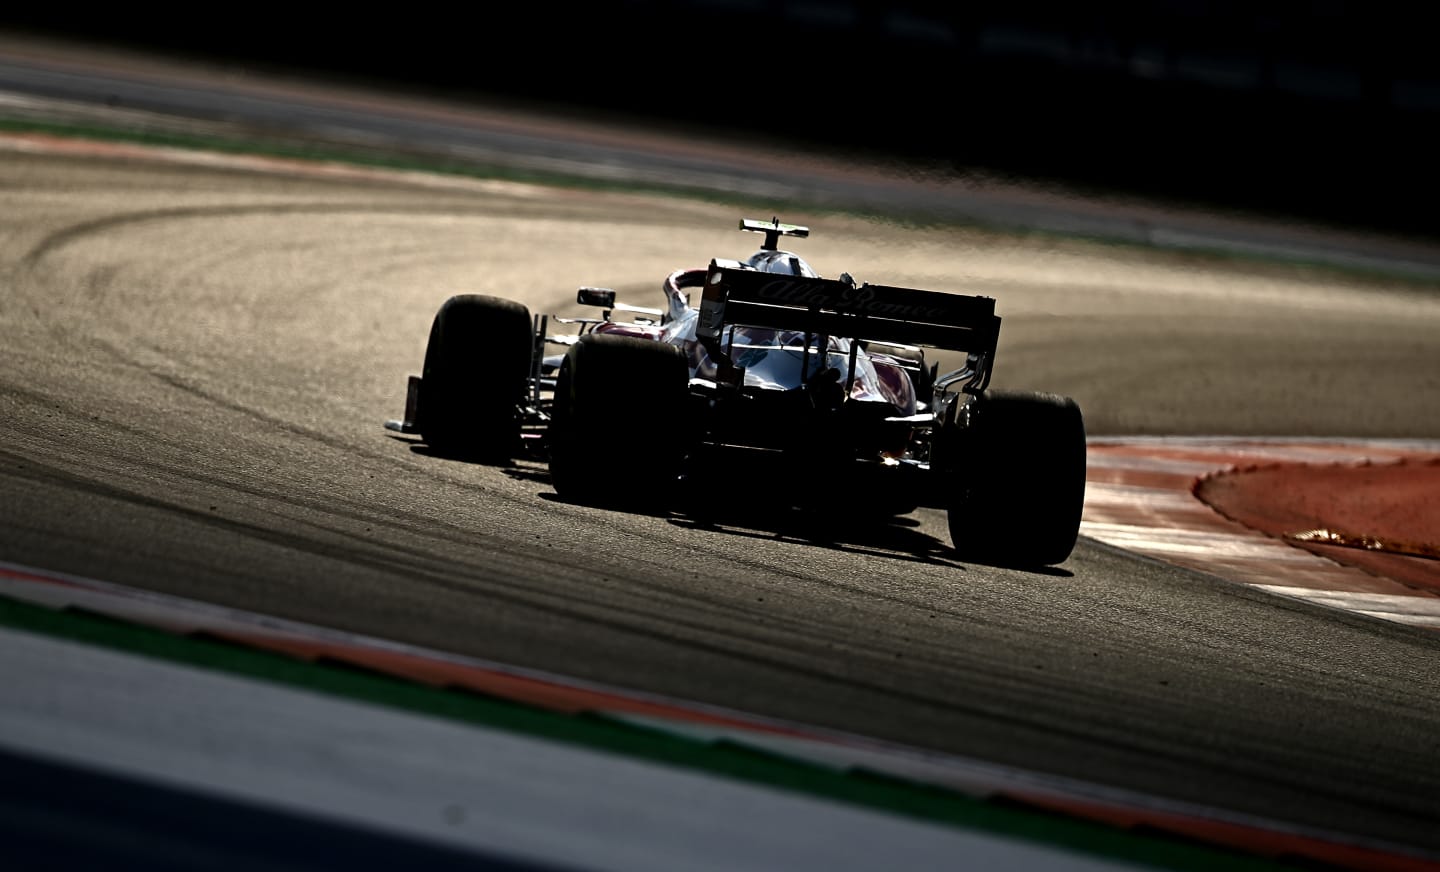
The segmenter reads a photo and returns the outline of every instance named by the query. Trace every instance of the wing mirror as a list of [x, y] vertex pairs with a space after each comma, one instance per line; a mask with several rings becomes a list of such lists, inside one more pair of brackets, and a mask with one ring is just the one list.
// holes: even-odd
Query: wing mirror
[[577, 294], [577, 300], [578, 304], [610, 309], [615, 308], [616, 292], [611, 289], [595, 287], [579, 287]]

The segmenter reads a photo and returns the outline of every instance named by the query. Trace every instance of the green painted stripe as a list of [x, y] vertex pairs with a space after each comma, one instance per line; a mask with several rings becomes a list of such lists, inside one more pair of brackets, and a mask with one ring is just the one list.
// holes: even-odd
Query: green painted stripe
[[202, 635], [182, 636], [88, 612], [52, 609], [0, 596], [0, 625], [81, 643], [489, 728], [494, 728], [694, 770], [921, 819], [1057, 847], [1092, 856], [1174, 870], [1270, 870], [1302, 868], [1160, 834], [1131, 832], [1006, 803], [984, 802], [940, 788], [870, 773], [848, 774], [726, 742], [702, 742], [596, 715], [568, 716], [465, 690], [435, 688], [340, 664], [307, 661]]

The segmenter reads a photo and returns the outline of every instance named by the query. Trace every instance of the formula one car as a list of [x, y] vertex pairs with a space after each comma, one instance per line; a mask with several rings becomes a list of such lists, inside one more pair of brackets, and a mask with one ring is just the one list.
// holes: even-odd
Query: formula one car
[[[768, 505], [901, 515], [924, 505], [946, 509], [952, 543], [963, 556], [1011, 565], [1054, 565], [1068, 559], [1077, 537], [1085, 483], [1086, 443], [1081, 411], [1069, 397], [989, 390], [1000, 325], [993, 298], [859, 283], [848, 274], [823, 279], [800, 257], [777, 246], [781, 237], [805, 238], [809, 228], [774, 221], [742, 220], [739, 229], [764, 234], [764, 244], [744, 262], [716, 258], [704, 267], [676, 270], [662, 281], [662, 309], [619, 304], [613, 289], [581, 287], [576, 302], [604, 310], [597, 319], [533, 315], [518, 302], [473, 293], [447, 298], [433, 318], [421, 376], [410, 376], [404, 419], [386, 427], [418, 435], [436, 451], [506, 459], [527, 450], [547, 460], [553, 487], [566, 500], [699, 512], [741, 489]], [[964, 354], [964, 366], [942, 374], [925, 352], [938, 349]], [[632, 456], [653, 471], [639, 478], [624, 471], [622, 461]]]

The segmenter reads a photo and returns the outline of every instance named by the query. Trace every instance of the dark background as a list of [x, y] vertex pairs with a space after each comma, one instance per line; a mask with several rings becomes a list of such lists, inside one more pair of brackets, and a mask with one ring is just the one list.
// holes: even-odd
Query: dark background
[[1440, 68], [1423, 4], [1198, 0], [1113, 0], [1084, 4], [1047, 2], [971, 3], [918, 0], [619, 0], [609, 3], [554, 0], [466, 6], [391, 3], [329, 14], [294, 6], [186, 6], [161, 17], [118, 5], [83, 13], [29, 8], [2, 13], [9, 26], [413, 88], [451, 97], [474, 95], [558, 102], [573, 111], [618, 111], [684, 125], [777, 137], [805, 147], [936, 161], [962, 172], [1116, 190], [1435, 238], [1440, 232], [1429, 205], [1440, 189], [1432, 161], [1440, 125]]

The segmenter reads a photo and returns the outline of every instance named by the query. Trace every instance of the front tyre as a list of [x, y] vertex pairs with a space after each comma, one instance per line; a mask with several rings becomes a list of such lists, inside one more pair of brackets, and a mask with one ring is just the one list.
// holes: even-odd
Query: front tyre
[[444, 302], [434, 317], [427, 345], [420, 388], [418, 425], [423, 439], [433, 448], [446, 453], [501, 458], [510, 457], [518, 447], [520, 432], [520, 406], [524, 402], [531, 363], [533, 336], [530, 313], [522, 303], [479, 294], [454, 295]]
[[1077, 540], [1084, 499], [1086, 467], [1086, 437], [1081, 411], [1072, 399], [1048, 393], [987, 391], [961, 411], [967, 425], [947, 436], [961, 456], [951, 455], [948, 471], [948, 523], [953, 545], [966, 557], [1006, 566], [1053, 566], [1068, 559]]

